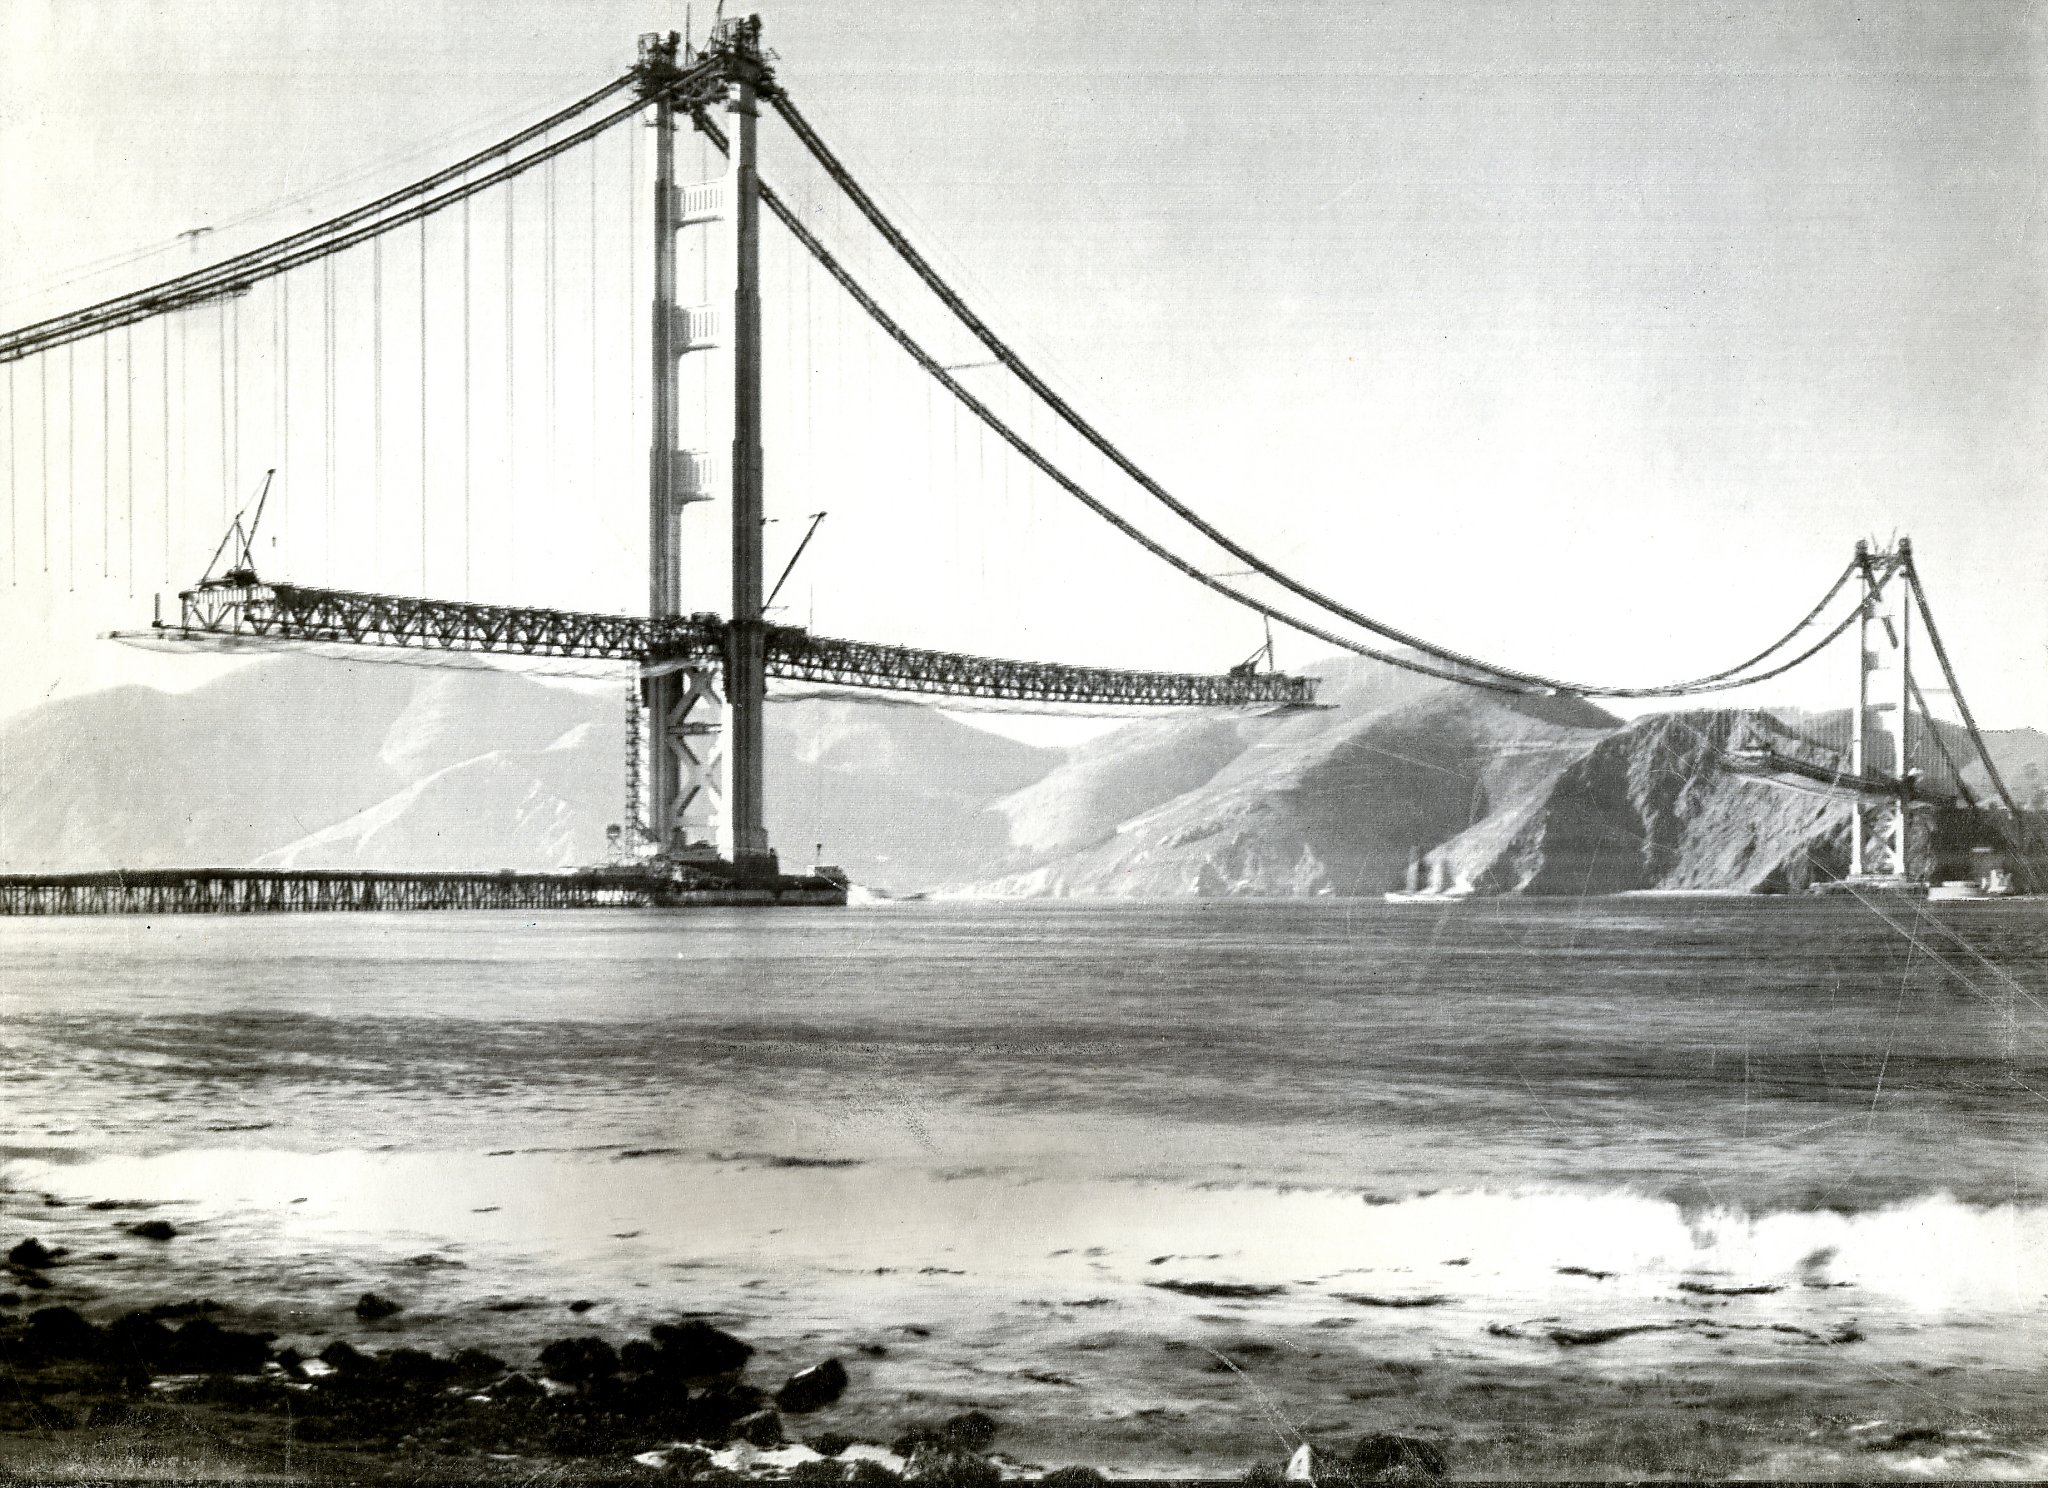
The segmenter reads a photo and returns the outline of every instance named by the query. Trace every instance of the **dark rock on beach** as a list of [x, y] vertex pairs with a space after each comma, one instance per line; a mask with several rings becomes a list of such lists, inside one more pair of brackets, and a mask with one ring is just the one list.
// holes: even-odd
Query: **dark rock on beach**
[[106, 1342], [102, 1333], [71, 1307], [40, 1308], [30, 1314], [24, 1331], [15, 1342], [19, 1351], [17, 1356], [32, 1359], [95, 1359], [101, 1356]]
[[783, 1444], [784, 1438], [780, 1416], [774, 1409], [762, 1409], [740, 1418], [732, 1423], [731, 1433], [737, 1439], [765, 1449]]
[[95, 1361], [144, 1377], [151, 1371], [185, 1374], [254, 1374], [270, 1360], [271, 1334], [224, 1328], [207, 1317], [193, 1318], [175, 1331], [149, 1312], [132, 1311], [102, 1329], [69, 1307], [37, 1309], [18, 1334], [0, 1344], [0, 1351], [13, 1362], [35, 1364], [58, 1360]]
[[223, 1328], [209, 1318], [190, 1319], [172, 1336], [168, 1364], [173, 1372], [208, 1374], [251, 1374], [260, 1372], [270, 1357], [270, 1343], [275, 1335]]
[[649, 1331], [658, 1355], [655, 1370], [683, 1380], [709, 1379], [736, 1373], [743, 1369], [753, 1352], [752, 1347], [730, 1334], [696, 1318], [676, 1325], [658, 1324]]
[[576, 1384], [617, 1374], [620, 1368], [620, 1356], [609, 1343], [597, 1337], [559, 1339], [544, 1346], [538, 1358], [546, 1376], [564, 1383]]
[[371, 1292], [364, 1292], [354, 1306], [354, 1314], [363, 1321], [378, 1321], [392, 1316], [403, 1310], [402, 1305]]
[[137, 1237], [161, 1242], [167, 1242], [175, 1238], [179, 1233], [173, 1225], [166, 1221], [152, 1218], [127, 1227], [127, 1232]]
[[19, 1242], [7, 1252], [7, 1260], [12, 1265], [31, 1270], [44, 1269], [54, 1264], [57, 1256], [33, 1236]]
[[829, 1359], [792, 1375], [775, 1394], [776, 1405], [785, 1412], [800, 1414], [818, 1410], [835, 1402], [842, 1396], [848, 1385], [848, 1376], [842, 1363], [837, 1359]]

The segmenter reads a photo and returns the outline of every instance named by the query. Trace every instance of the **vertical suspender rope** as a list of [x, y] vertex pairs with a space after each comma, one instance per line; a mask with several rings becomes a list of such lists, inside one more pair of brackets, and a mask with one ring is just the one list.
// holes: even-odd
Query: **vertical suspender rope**
[[506, 182], [504, 252], [504, 328], [505, 360], [503, 456], [506, 474], [504, 493], [508, 509], [503, 519], [513, 571], [507, 579], [516, 577], [517, 463], [512, 455], [516, 426], [516, 378], [514, 285], [516, 261], [515, 234], [516, 180]]
[[235, 294], [230, 302], [231, 347], [229, 363], [230, 409], [230, 440], [229, 447], [230, 471], [227, 493], [230, 507], [241, 500], [240, 481], [240, 427], [239, 384], [241, 346], [240, 329], [240, 294]]
[[8, 457], [9, 533], [10, 539], [8, 551], [10, 586], [18, 582], [18, 557], [19, 547], [17, 529], [18, 466], [17, 459], [18, 442], [16, 412], [16, 379], [14, 362], [7, 363], [8, 415], [8, 432], [7, 451]]
[[383, 279], [382, 236], [372, 238], [373, 259], [372, 414], [373, 435], [372, 512], [372, 560], [381, 559], [381, 506], [383, 467], [383, 337], [382, 294]]
[[[627, 131], [628, 147], [628, 189], [622, 196], [625, 203], [625, 235], [623, 240], [628, 266], [627, 360], [628, 370], [627, 407], [636, 412], [640, 407], [640, 359], [636, 354], [638, 335], [635, 328], [641, 324], [641, 304], [638, 291], [639, 263], [637, 224], [634, 207], [640, 188], [640, 127], [630, 126]], [[627, 447], [632, 449], [634, 424], [629, 413]]]
[[110, 374], [111, 336], [103, 335], [98, 338], [102, 349], [102, 377], [100, 415], [102, 434], [101, 468], [102, 504], [102, 578], [109, 577], [111, 502], [110, 478], [111, 462], [111, 379]]
[[601, 142], [593, 139], [588, 148], [589, 180], [588, 222], [589, 288], [589, 434], [586, 455], [586, 478], [594, 489], [597, 483], [596, 458], [600, 445], [599, 350], [599, 179], [602, 156]]
[[420, 593], [428, 594], [428, 390], [428, 255], [427, 218], [421, 217], [419, 224], [419, 367], [420, 401], [419, 495], [420, 499]]
[[221, 490], [221, 522], [226, 525], [231, 484], [228, 462], [228, 443], [227, 422], [228, 418], [227, 367], [228, 352], [227, 329], [227, 296], [216, 300], [218, 368], [217, 408], [218, 416], [219, 479]]
[[280, 495], [288, 499], [291, 489], [291, 311], [290, 275], [283, 275], [278, 279], [280, 306], [280, 353], [278, 373], [281, 388], [279, 449], [273, 462], [283, 473]]
[[67, 345], [65, 466], [65, 483], [67, 507], [66, 520], [67, 553], [64, 567], [67, 591], [75, 588], [76, 530], [76, 433], [77, 427], [76, 342]]
[[134, 588], [134, 362], [132, 327], [124, 327], [124, 450], [125, 512], [124, 523], [125, 565], [129, 597], [133, 598]]
[[335, 498], [337, 397], [336, 376], [336, 260], [329, 256], [322, 261], [323, 358], [324, 518], [323, 551], [330, 575], [332, 574], [336, 508]]
[[165, 319], [161, 324], [160, 406], [162, 435], [161, 466], [160, 473], [163, 507], [160, 528], [162, 552], [163, 583], [170, 583], [170, 534], [172, 518], [172, 472], [173, 438], [170, 414], [171, 401], [170, 356], [171, 329], [176, 319], [175, 315]]
[[545, 380], [543, 403], [543, 491], [547, 500], [553, 495], [555, 458], [555, 436], [554, 431], [556, 388], [555, 363], [556, 335], [556, 162], [551, 156], [543, 167], [543, 365]]
[[469, 199], [465, 198], [462, 205], [461, 219], [462, 285], [462, 373], [461, 377], [462, 425], [463, 574], [463, 598], [471, 598], [471, 490], [473, 453], [471, 423], [471, 375], [472, 353], [471, 318], [471, 209]]
[[43, 561], [43, 571], [47, 574], [49, 569], [49, 495], [51, 483], [49, 477], [49, 359], [46, 353], [39, 361], [40, 389], [39, 406], [40, 426], [39, 481], [42, 491], [41, 549]]

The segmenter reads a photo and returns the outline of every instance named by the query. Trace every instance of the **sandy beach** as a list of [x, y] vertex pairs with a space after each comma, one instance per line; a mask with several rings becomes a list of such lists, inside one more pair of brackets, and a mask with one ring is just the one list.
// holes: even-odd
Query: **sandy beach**
[[[371, 1356], [484, 1350], [503, 1364], [460, 1388], [484, 1399], [512, 1373], [574, 1400], [576, 1381], [550, 1381], [539, 1354], [558, 1339], [599, 1338], [616, 1348], [692, 1317], [708, 1320], [753, 1345], [743, 1379], [767, 1392], [827, 1358], [841, 1361], [849, 1384], [834, 1404], [781, 1421], [789, 1440], [890, 1443], [969, 1411], [997, 1423], [992, 1451], [1013, 1476], [1084, 1462], [1118, 1476], [1220, 1477], [1283, 1462], [1304, 1441], [1341, 1453], [1367, 1433], [1401, 1433], [1441, 1444], [1456, 1477], [2039, 1476], [2044, 1469], [2039, 1297], [2048, 1285], [2048, 1214], [1928, 1200], [1853, 1215], [1740, 1216], [1615, 1195], [1443, 1193], [1390, 1202], [1320, 1190], [1152, 1185], [1110, 1197], [1092, 1182], [1039, 1181], [754, 1153], [707, 1160], [643, 1150], [435, 1154], [223, 1150], [80, 1163], [18, 1158], [8, 1166], [7, 1214], [63, 1256], [7, 1307], [10, 1337], [34, 1309], [68, 1305], [102, 1325], [131, 1310], [208, 1297], [218, 1326], [272, 1333], [271, 1348], [315, 1360], [338, 1339]], [[267, 1392], [232, 1396], [231, 1422], [203, 1379], [157, 1378], [145, 1392], [148, 1445], [80, 1396], [71, 1429], [38, 1429], [18, 1404], [6, 1449], [18, 1469], [104, 1472], [106, 1454], [214, 1452], [238, 1471], [281, 1471], [291, 1401], [318, 1387], [269, 1367]], [[530, 1434], [430, 1429], [301, 1442], [316, 1463], [362, 1451], [392, 1473], [651, 1473], [674, 1428], [624, 1416], [571, 1452]], [[398, 1305], [386, 1318], [358, 1314], [364, 1293]], [[755, 1476], [786, 1473], [787, 1455], [751, 1462]], [[828, 1226], [777, 1224], [793, 1213], [836, 1215]], [[167, 1241], [134, 1233], [152, 1218], [175, 1229]]]

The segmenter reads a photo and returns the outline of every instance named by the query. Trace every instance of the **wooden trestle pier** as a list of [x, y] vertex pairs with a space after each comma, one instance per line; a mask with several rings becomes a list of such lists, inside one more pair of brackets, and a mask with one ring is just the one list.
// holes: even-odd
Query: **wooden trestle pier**
[[212, 913], [363, 912], [411, 910], [520, 910], [625, 907], [781, 905], [842, 906], [846, 901], [846, 886], [827, 878], [776, 876], [752, 880], [609, 866], [555, 873], [502, 871], [401, 872], [318, 869], [167, 869], [0, 875], [0, 916]]

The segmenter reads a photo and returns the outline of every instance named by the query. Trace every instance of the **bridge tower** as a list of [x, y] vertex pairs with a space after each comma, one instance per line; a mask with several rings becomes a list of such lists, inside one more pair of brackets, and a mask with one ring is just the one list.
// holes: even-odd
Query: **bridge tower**
[[[777, 864], [765, 832], [763, 788], [766, 676], [763, 610], [761, 320], [759, 273], [758, 91], [769, 79], [756, 16], [719, 21], [706, 50], [723, 70], [730, 140], [727, 169], [720, 179], [683, 187], [675, 182], [676, 107], [671, 86], [681, 74], [676, 33], [642, 35], [637, 73], [655, 135], [653, 196], [652, 405], [649, 478], [649, 613], [660, 618], [683, 614], [681, 517], [687, 506], [727, 496], [731, 531], [731, 602], [721, 667], [651, 663], [640, 682], [648, 733], [644, 833], [658, 855], [682, 860], [721, 858], [743, 869], [774, 873]], [[728, 374], [730, 396], [709, 399], [719, 425], [708, 442], [729, 431], [725, 458], [679, 445], [679, 366], [687, 356], [711, 359], [707, 381]], [[677, 236], [686, 228], [704, 228], [708, 278], [717, 286], [705, 305], [681, 304], [677, 287]]]
[[[1893, 552], [1873, 555], [1865, 541], [1856, 543], [1856, 564], [1860, 598], [1857, 626], [1856, 697], [1851, 719], [1850, 772], [1859, 780], [1878, 774], [1896, 782], [1895, 795], [1881, 805], [1859, 792], [1851, 801], [1850, 877], [1907, 880], [1911, 879], [1911, 810], [1915, 795], [1911, 758], [1914, 688], [1911, 669], [1913, 600], [1910, 539], [1900, 538]], [[1879, 727], [1887, 745], [1884, 759], [1873, 759], [1873, 716], [1889, 714], [1888, 727]], [[1883, 678], [1874, 690], [1873, 677]]]

